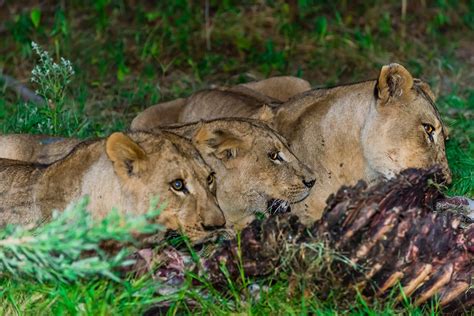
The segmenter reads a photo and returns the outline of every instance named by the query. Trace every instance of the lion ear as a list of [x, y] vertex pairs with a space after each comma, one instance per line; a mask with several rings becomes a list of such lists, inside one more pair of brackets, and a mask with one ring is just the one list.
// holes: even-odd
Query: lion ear
[[195, 132], [203, 123], [203, 121], [198, 122], [200, 123], [194, 124], [185, 124], [181, 123], [171, 124], [164, 127], [160, 127], [156, 130], [164, 130], [180, 136], [185, 138], [189, 140], [192, 139], [193, 136]]
[[253, 117], [254, 118], [265, 122], [269, 122], [272, 121], [275, 115], [271, 107], [266, 104], [264, 104]]
[[120, 132], [116, 132], [109, 136], [106, 141], [106, 153], [109, 158], [114, 164], [114, 168], [118, 175], [122, 177], [129, 177], [134, 174], [144, 171], [146, 165], [145, 163], [147, 156], [144, 150], [128, 136]]
[[387, 102], [391, 99], [403, 97], [409, 93], [413, 86], [413, 78], [406, 68], [396, 63], [391, 64], [383, 66], [380, 72], [377, 84], [377, 89], [379, 98], [383, 104]]
[[434, 102], [436, 101], [436, 96], [427, 83], [423, 81], [420, 79], [415, 78], [414, 80], [414, 84], [417, 86]]
[[227, 131], [222, 129], [213, 130], [207, 124], [202, 124], [195, 133], [193, 137], [193, 142], [196, 147], [201, 151], [207, 154], [214, 154], [218, 159], [225, 160], [229, 160], [236, 157], [238, 155], [238, 151], [243, 148], [243, 140]]

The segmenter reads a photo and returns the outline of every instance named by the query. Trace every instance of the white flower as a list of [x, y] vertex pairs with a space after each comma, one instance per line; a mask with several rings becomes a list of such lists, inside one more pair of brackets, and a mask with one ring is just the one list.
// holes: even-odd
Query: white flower
[[49, 99], [60, 100], [64, 99], [64, 93], [60, 92], [70, 83], [70, 79], [75, 73], [70, 61], [62, 57], [60, 58], [60, 62], [55, 63], [47, 51], [43, 50], [37, 43], [32, 42], [32, 48], [40, 57], [39, 63], [35, 66], [31, 72], [31, 82], [36, 83], [38, 87], [36, 93]]

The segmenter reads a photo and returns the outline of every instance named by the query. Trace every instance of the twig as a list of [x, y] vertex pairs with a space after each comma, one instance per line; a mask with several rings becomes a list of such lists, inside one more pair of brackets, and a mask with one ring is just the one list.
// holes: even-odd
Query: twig
[[24, 85], [19, 81], [10, 76], [3, 74], [0, 73], [0, 81], [3, 81], [5, 86], [15, 91], [23, 100], [28, 101], [35, 103], [45, 103], [45, 100], [41, 97], [36, 94]]
[[402, 0], [401, 3], [402, 3], [401, 10], [401, 34], [402, 38], [405, 38], [406, 32], [406, 20], [407, 4], [407, 0]]
[[209, 13], [210, 8], [209, 7], [209, 0], [206, 0], [205, 3], [205, 28], [206, 46], [207, 50], [210, 51], [211, 49], [211, 39], [210, 41], [211, 31]]

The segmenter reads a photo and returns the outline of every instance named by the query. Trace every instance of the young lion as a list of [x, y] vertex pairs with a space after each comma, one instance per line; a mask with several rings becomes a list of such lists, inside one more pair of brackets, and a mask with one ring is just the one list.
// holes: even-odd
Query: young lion
[[[255, 120], [242, 119], [222, 119], [206, 122], [202, 122], [171, 127], [164, 129], [154, 128], [153, 132], [159, 133], [164, 130], [189, 138], [201, 154], [205, 161], [216, 172], [218, 183], [216, 190], [218, 202], [225, 215], [227, 223], [235, 228], [240, 229], [253, 219], [256, 211], [281, 212], [287, 211], [291, 206], [299, 208], [305, 207], [300, 202], [308, 196], [315, 181], [314, 173], [295, 156], [288, 147], [284, 139], [263, 123]], [[41, 156], [41, 160], [51, 162], [63, 150], [62, 155], [67, 155], [69, 146], [78, 140], [71, 139], [59, 139], [55, 142], [44, 143], [43, 139], [48, 140], [51, 136], [15, 135], [0, 136], [0, 148], [7, 148], [9, 144], [16, 150], [11, 152], [9, 157], [14, 159], [27, 158], [31, 162], [36, 162]], [[54, 154], [49, 157], [50, 152]]]
[[[238, 229], [242, 228], [252, 220], [256, 212], [266, 210], [271, 213], [286, 212], [291, 207], [297, 210], [302, 209], [306, 206], [301, 202], [308, 197], [316, 180], [313, 171], [298, 159], [290, 149], [283, 138], [262, 122], [254, 120], [232, 118], [234, 119], [220, 119], [162, 128], [190, 139], [199, 151], [204, 159], [216, 172], [218, 178], [217, 195], [218, 202], [225, 214], [227, 222]], [[152, 131], [161, 130], [157, 128]]]
[[[178, 111], [179, 115], [174, 114], [182, 123], [206, 119], [231, 116], [252, 117], [265, 116], [271, 125], [288, 140], [293, 151], [316, 172], [318, 189], [310, 196], [308, 219], [316, 219], [321, 216], [327, 196], [343, 185], [350, 185], [361, 179], [368, 181], [391, 177], [396, 173], [409, 167], [424, 168], [439, 165], [443, 168], [446, 180], [450, 181], [451, 176], [445, 153], [445, 142], [447, 131], [434, 104], [434, 95], [427, 84], [413, 77], [402, 65], [391, 64], [382, 67], [378, 79], [326, 89], [316, 89], [298, 95], [279, 106], [273, 108], [266, 106], [260, 107], [239, 102], [232, 103], [232, 94], [227, 94], [225, 102], [221, 103], [221, 93], [215, 93], [214, 97], [206, 90], [206, 98], [201, 98], [199, 92], [186, 99], [184, 104], [176, 110], [169, 106], [166, 111]], [[146, 121], [154, 121], [160, 124], [160, 117], [149, 116]]]
[[136, 214], [143, 214], [148, 210], [151, 198], [157, 197], [166, 202], [166, 209], [157, 217], [157, 222], [172, 230], [183, 230], [194, 243], [208, 236], [212, 228], [225, 226], [225, 218], [216, 201], [213, 173], [189, 141], [172, 133], [165, 132], [157, 134], [137, 132], [128, 134], [116, 133], [103, 140], [84, 142], [78, 145], [64, 158], [50, 165], [35, 164], [5, 159], [0, 159], [0, 227], [9, 224], [36, 224], [49, 218], [53, 209], [62, 209], [83, 195], [89, 195], [91, 199], [89, 208], [95, 218], [103, 218], [112, 207], [117, 207], [120, 211]]

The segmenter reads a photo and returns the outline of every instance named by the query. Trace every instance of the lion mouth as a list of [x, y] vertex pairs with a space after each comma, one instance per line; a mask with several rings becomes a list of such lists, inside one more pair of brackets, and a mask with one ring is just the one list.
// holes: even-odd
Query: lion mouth
[[299, 203], [303, 201], [309, 196], [310, 192], [308, 191], [304, 192], [301, 196], [300, 194], [300, 197], [290, 202], [291, 204], [295, 204]]
[[270, 215], [274, 215], [286, 213], [290, 212], [291, 210], [290, 202], [285, 200], [277, 199], [270, 199], [267, 203], [267, 211]]

